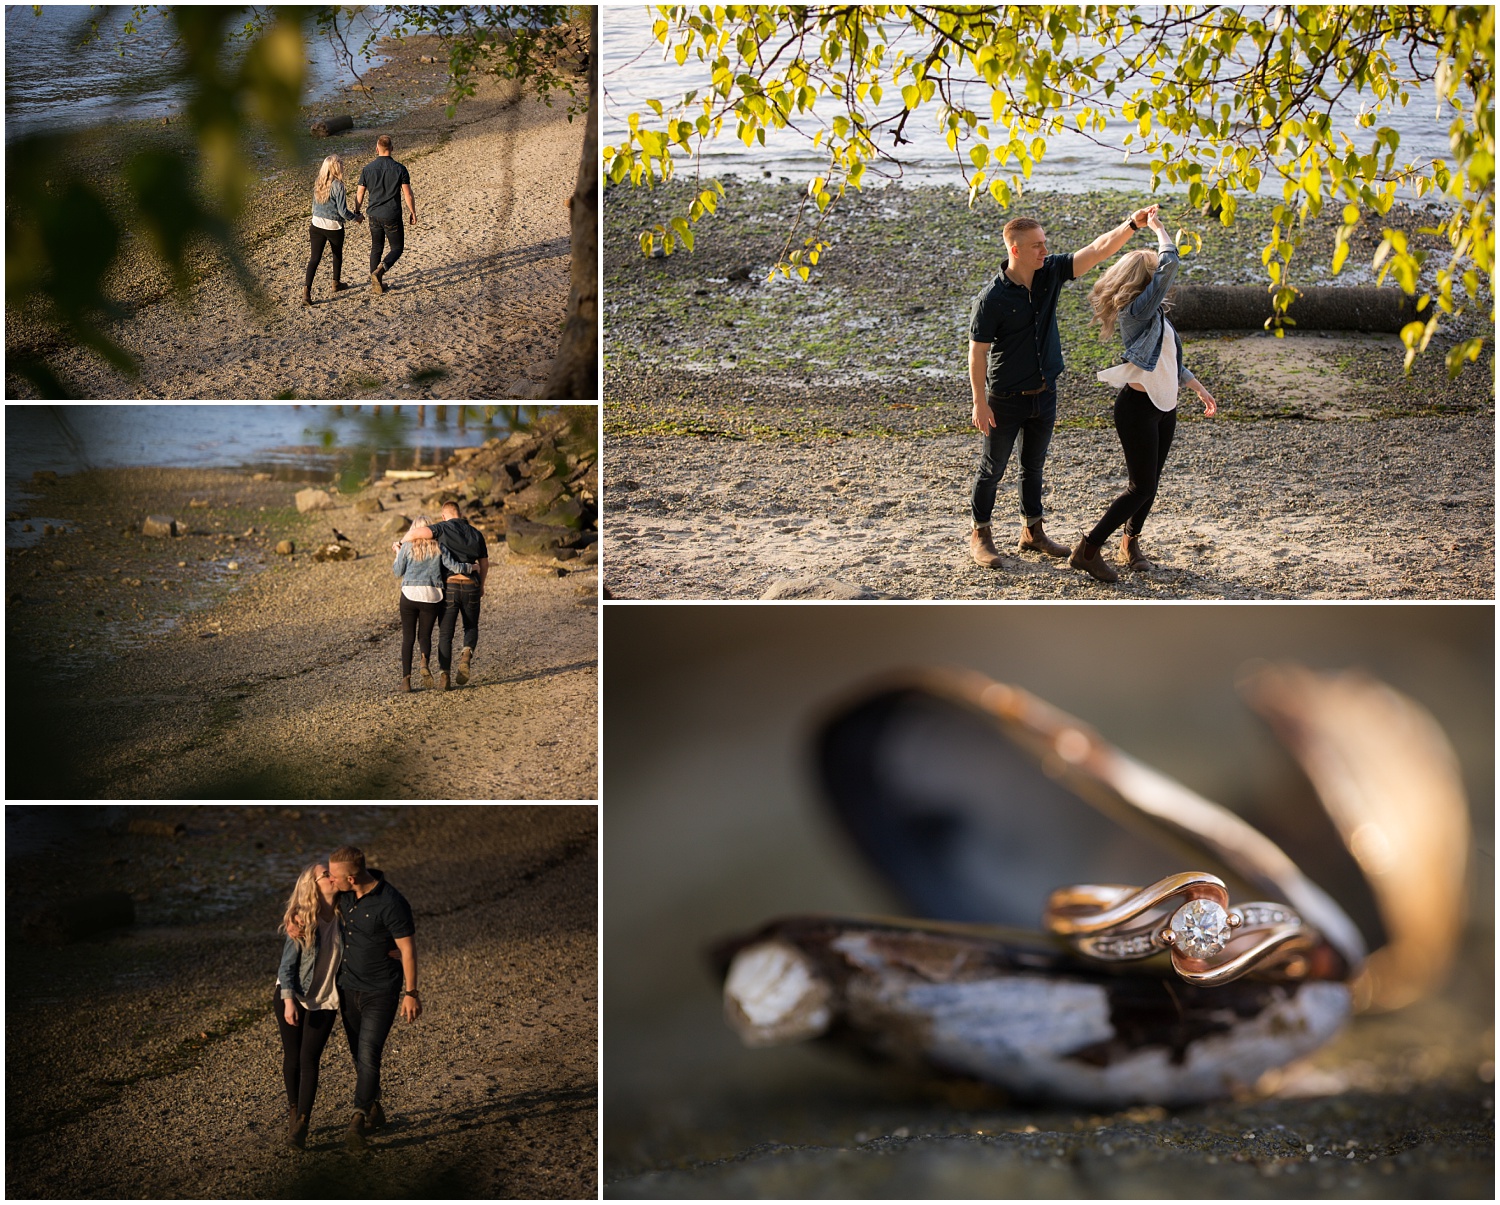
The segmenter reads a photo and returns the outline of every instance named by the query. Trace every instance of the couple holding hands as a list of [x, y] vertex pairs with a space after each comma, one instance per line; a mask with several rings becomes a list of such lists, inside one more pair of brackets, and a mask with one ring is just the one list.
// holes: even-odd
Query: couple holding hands
[[[971, 310], [969, 357], [973, 425], [985, 436], [984, 455], [972, 489], [971, 557], [982, 566], [998, 569], [1003, 563], [992, 538], [991, 521], [996, 494], [1015, 443], [1020, 439], [1020, 495], [1024, 527], [1018, 548], [1069, 559], [1069, 564], [1104, 582], [1117, 582], [1118, 574], [1102, 555], [1103, 543], [1123, 527], [1119, 561], [1139, 572], [1154, 568], [1139, 544], [1173, 439], [1179, 389], [1187, 384], [1203, 402], [1206, 416], [1216, 414], [1215, 400], [1184, 364], [1181, 342], [1167, 316], [1167, 297], [1180, 257], [1158, 216], [1158, 207], [1150, 205], [1075, 253], [1048, 254], [1045, 229], [1035, 218], [1015, 218], [1003, 227], [1007, 256], [1000, 274], [976, 297]], [[1115, 387], [1114, 420], [1129, 471], [1129, 485], [1073, 549], [1054, 541], [1043, 531], [1042, 473], [1056, 418], [1056, 382], [1064, 366], [1055, 312], [1061, 287], [1111, 257], [1143, 227], [1157, 236], [1157, 248], [1130, 251], [1109, 269], [1090, 292], [1090, 306], [1104, 340], [1118, 327], [1124, 346], [1122, 362], [1097, 374], [1100, 381]]]

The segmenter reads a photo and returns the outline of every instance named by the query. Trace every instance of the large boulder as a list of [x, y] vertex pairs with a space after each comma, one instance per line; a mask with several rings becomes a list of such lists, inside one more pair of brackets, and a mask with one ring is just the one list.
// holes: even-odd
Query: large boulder
[[380, 528], [381, 534], [394, 537], [400, 537], [408, 530], [411, 524], [410, 518], [403, 514], [398, 513], [391, 516]]
[[153, 515], [145, 518], [142, 524], [142, 534], [151, 537], [168, 537], [185, 534], [185, 528], [176, 520], [169, 516]]
[[306, 513], [331, 508], [333, 504], [333, 500], [325, 490], [308, 488], [297, 492], [295, 496], [295, 502], [299, 512]]
[[378, 497], [364, 497], [355, 501], [353, 508], [356, 514], [367, 515], [379, 513], [385, 509]]
[[506, 542], [511, 554], [526, 557], [552, 557], [556, 551], [570, 543], [574, 533], [567, 528], [534, 522], [518, 517], [512, 517], [507, 521]]
[[775, 582], [760, 596], [764, 600], [871, 600], [881, 597], [866, 587], [829, 578], [800, 577], [791, 579], [782, 579]]
[[506, 512], [529, 518], [553, 505], [565, 492], [565, 485], [554, 476], [543, 481], [535, 482], [507, 496], [503, 502]]
[[295, 552], [295, 545], [293, 541], [289, 540], [282, 540], [275, 546], [275, 553], [279, 555], [289, 556]]

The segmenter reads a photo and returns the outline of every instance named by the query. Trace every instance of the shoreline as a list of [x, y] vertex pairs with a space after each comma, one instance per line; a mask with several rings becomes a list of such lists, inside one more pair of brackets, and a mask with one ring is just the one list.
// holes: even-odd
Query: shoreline
[[[264, 307], [249, 303], [222, 254], [206, 244], [189, 249], [190, 294], [182, 307], [166, 275], [137, 235], [125, 235], [123, 256], [104, 288], [128, 313], [109, 329], [142, 366], [134, 379], [109, 367], [34, 315], [7, 310], [8, 351], [49, 351], [61, 376], [84, 397], [351, 400], [535, 399], [549, 375], [568, 295], [570, 244], [566, 200], [572, 191], [583, 135], [582, 122], [567, 122], [564, 105], [550, 108], [514, 83], [486, 78], [449, 120], [445, 112], [447, 63], [421, 64], [429, 36], [409, 38], [365, 78], [368, 89], [302, 105], [296, 159], [289, 163], [263, 130], [246, 134], [243, 152], [259, 166], [237, 232], [251, 276], [263, 292]], [[308, 252], [309, 192], [320, 160], [330, 152], [344, 156], [346, 180], [355, 180], [381, 131], [393, 135], [396, 157], [411, 169], [419, 222], [408, 227], [405, 255], [390, 273], [388, 294], [373, 296], [365, 269], [370, 237], [363, 226], [346, 233], [344, 281], [352, 290], [333, 297], [331, 256], [325, 255], [314, 284], [312, 309], [302, 306], [301, 289]], [[124, 198], [117, 172], [124, 154], [96, 130], [75, 155], [119, 210]], [[154, 145], [196, 155], [192, 136], [175, 123], [127, 123], [134, 148]], [[313, 119], [353, 113], [355, 129], [324, 139], [306, 132]], [[31, 386], [8, 375], [7, 397], [32, 398]]]
[[[16, 748], [59, 727], [76, 735], [74, 757], [45, 775], [11, 760], [10, 798], [393, 798], [594, 799], [597, 792], [597, 569], [582, 557], [563, 563], [514, 556], [491, 526], [491, 574], [481, 617], [472, 681], [461, 689], [398, 694], [400, 627], [387, 528], [399, 512], [420, 513], [425, 482], [383, 486], [337, 499], [333, 508], [299, 514], [292, 501], [297, 484], [216, 470], [93, 470], [39, 486], [41, 510], [70, 524], [32, 549], [7, 550], [8, 738]], [[335, 527], [349, 537], [359, 559], [316, 563], [312, 555]], [[175, 514], [192, 534], [152, 539], [139, 533], [142, 516]], [[351, 504], [378, 498], [387, 509], [363, 515]], [[296, 545], [290, 557], [274, 551], [283, 539]]]

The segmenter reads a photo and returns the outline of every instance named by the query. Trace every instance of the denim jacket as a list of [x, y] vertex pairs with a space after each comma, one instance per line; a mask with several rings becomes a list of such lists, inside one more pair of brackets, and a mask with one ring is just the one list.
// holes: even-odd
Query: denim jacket
[[311, 950], [303, 950], [299, 943], [290, 937], [285, 940], [278, 976], [279, 993], [282, 999], [289, 999], [295, 994], [306, 998], [311, 990], [318, 947], [318, 934], [315, 925], [314, 940]]
[[[1179, 254], [1175, 246], [1165, 244], [1158, 247], [1159, 263], [1152, 279], [1145, 288], [1118, 316], [1118, 325], [1125, 344], [1124, 359], [1148, 372], [1156, 367], [1164, 337], [1164, 330], [1162, 305], [1171, 286], [1179, 263]], [[1176, 340], [1178, 380], [1182, 383], [1195, 379], [1183, 362], [1182, 343], [1180, 337]]]
[[439, 556], [425, 561], [413, 561], [410, 556], [411, 545], [403, 542], [395, 560], [392, 573], [402, 576], [402, 585], [444, 587], [446, 573], [467, 574], [475, 572], [476, 566], [452, 558], [447, 551], [439, 546]]
[[315, 191], [312, 208], [312, 216], [327, 219], [334, 219], [346, 222], [354, 220], [354, 215], [348, 210], [346, 202], [346, 192], [343, 184], [337, 180], [332, 180], [329, 197], [325, 203], [317, 201]]

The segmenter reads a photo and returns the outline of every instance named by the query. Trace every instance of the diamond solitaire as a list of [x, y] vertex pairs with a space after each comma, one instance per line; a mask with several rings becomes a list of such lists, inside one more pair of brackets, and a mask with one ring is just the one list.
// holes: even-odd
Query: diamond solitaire
[[1205, 899], [1195, 899], [1182, 906], [1173, 916], [1170, 925], [1172, 943], [1183, 955], [1195, 959], [1207, 959], [1222, 952], [1231, 934], [1230, 922], [1226, 910], [1216, 902]]

